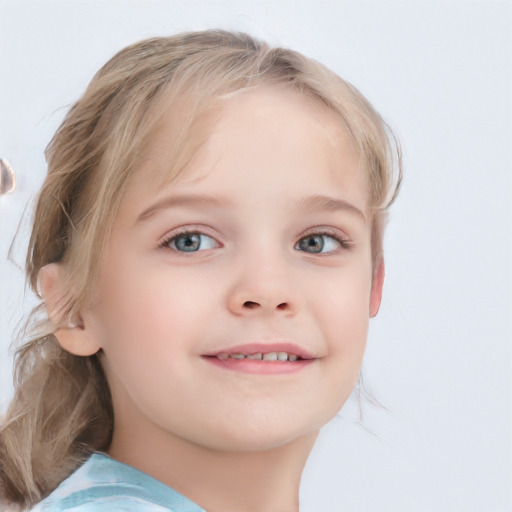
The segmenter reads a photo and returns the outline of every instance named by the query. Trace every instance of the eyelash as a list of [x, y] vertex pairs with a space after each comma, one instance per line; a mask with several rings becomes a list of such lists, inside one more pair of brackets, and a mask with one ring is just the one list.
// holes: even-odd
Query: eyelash
[[[164, 238], [159, 244], [159, 248], [166, 249], [170, 249], [176, 252], [184, 254], [188, 252], [199, 252], [199, 250], [195, 251], [182, 251], [176, 248], [173, 248], [169, 245], [172, 241], [184, 236], [203, 235], [215, 241], [220, 248], [223, 245], [213, 237], [203, 232], [199, 229], [195, 230], [195, 229], [186, 228], [181, 231], [171, 233]], [[342, 250], [349, 250], [353, 248], [353, 243], [338, 232], [323, 229], [319, 231], [312, 231], [301, 236], [295, 244], [294, 249], [298, 246], [301, 241], [315, 236], [328, 237], [336, 241]], [[327, 253], [318, 252], [318, 253], [313, 252], [309, 254], [329, 254], [336, 251], [330, 251]], [[307, 253], [307, 251], [303, 251], [303, 252]]]

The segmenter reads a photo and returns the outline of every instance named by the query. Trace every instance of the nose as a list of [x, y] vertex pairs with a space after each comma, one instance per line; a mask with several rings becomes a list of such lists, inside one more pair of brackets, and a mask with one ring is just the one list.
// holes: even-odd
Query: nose
[[235, 277], [231, 288], [228, 293], [228, 308], [234, 315], [264, 315], [279, 314], [285, 316], [294, 316], [299, 308], [299, 298], [290, 271], [287, 267], [283, 257], [274, 256], [259, 259], [257, 262], [245, 260], [233, 270]]

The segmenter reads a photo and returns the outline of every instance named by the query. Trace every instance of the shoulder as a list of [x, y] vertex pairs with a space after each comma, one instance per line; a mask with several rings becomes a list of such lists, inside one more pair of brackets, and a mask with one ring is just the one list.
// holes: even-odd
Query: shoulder
[[104, 512], [108, 511], [127, 512], [202, 512], [205, 511], [177, 492], [138, 470], [114, 460], [103, 454], [95, 453], [68, 478], [61, 483], [52, 493], [35, 507], [31, 512]]
[[62, 501], [52, 499], [50, 494], [50, 497], [34, 507], [30, 512], [105, 512], [109, 511], [124, 512], [175, 512], [169, 508], [158, 505], [135, 497], [125, 496], [118, 496], [110, 498], [92, 498], [83, 500], [79, 503], [63, 503]]

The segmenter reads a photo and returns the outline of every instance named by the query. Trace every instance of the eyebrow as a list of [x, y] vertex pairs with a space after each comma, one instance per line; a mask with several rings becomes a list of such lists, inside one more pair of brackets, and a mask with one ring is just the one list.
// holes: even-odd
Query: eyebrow
[[315, 211], [335, 211], [344, 210], [360, 217], [366, 222], [366, 216], [364, 212], [351, 203], [343, 199], [322, 195], [315, 195], [303, 198], [298, 201], [296, 205], [298, 209], [314, 212]]
[[229, 208], [235, 205], [227, 198], [205, 195], [200, 195], [194, 194], [192, 195], [182, 195], [166, 197], [150, 206], [139, 215], [136, 222], [142, 221], [154, 215], [157, 211], [170, 208], [183, 206], [188, 207], [197, 207], [224, 208]]
[[[221, 209], [232, 208], [237, 205], [227, 198], [207, 195], [193, 195], [182, 195], [166, 197], [150, 206], [141, 213], [137, 218], [136, 223], [143, 221], [154, 215], [157, 211], [175, 207], [205, 207]], [[366, 215], [358, 208], [346, 200], [323, 195], [306, 196], [298, 200], [295, 205], [295, 208], [311, 212], [322, 211], [336, 211], [343, 210], [356, 215], [366, 222]]]

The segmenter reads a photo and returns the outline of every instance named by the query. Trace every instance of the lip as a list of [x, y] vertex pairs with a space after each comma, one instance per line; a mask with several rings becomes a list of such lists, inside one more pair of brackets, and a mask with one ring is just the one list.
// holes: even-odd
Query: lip
[[[205, 361], [217, 367], [227, 370], [242, 372], [242, 373], [276, 375], [294, 373], [300, 371], [314, 362], [317, 358], [304, 349], [292, 343], [286, 342], [278, 342], [274, 343], [253, 343], [233, 346], [208, 354], [202, 356]], [[269, 353], [272, 352], [285, 352], [296, 355], [300, 358], [295, 361], [270, 361], [250, 359], [218, 358], [218, 354], [246, 354]]]

